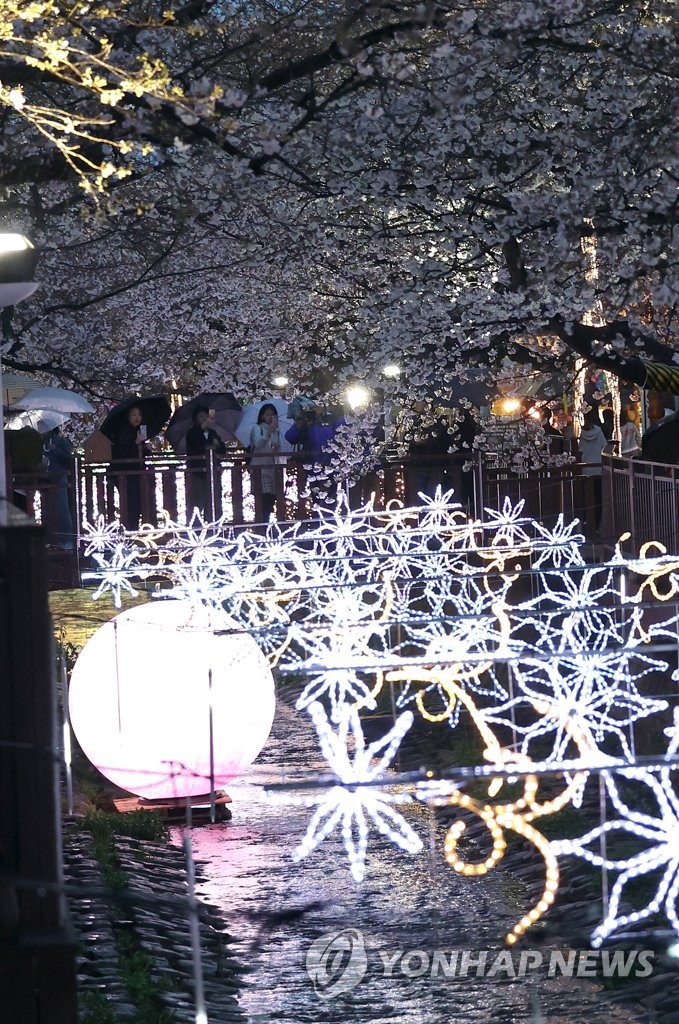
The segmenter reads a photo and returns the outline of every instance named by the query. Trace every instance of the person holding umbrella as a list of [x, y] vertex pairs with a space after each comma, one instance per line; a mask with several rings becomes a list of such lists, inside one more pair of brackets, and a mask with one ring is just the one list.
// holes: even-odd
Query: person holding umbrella
[[143, 416], [140, 406], [134, 405], [128, 409], [126, 419], [111, 435], [112, 449], [111, 469], [116, 471], [116, 482], [120, 493], [126, 491], [126, 503], [121, 500], [121, 518], [127, 530], [138, 530], [141, 514], [141, 480], [140, 473], [144, 467], [145, 444], [148, 438], [147, 428], [143, 421]]
[[149, 396], [143, 397], [131, 396], [110, 411], [99, 429], [112, 442], [112, 456], [110, 466], [121, 500], [121, 519], [128, 530], [138, 530], [142, 509], [141, 497], [142, 489], [141, 484], [146, 442], [160, 432], [171, 415], [170, 403], [165, 396]]
[[256, 424], [252, 427], [250, 437], [250, 448], [252, 453], [251, 467], [260, 470], [261, 480], [262, 509], [264, 521], [268, 522], [276, 504], [276, 456], [281, 450], [281, 436], [279, 426], [278, 411], [272, 403], [264, 403], [259, 411]]
[[187, 462], [191, 469], [187, 476], [187, 509], [197, 509], [204, 514], [207, 495], [207, 475], [206, 456], [211, 453], [222, 455], [226, 452], [225, 444], [213, 428], [209, 408], [200, 405], [193, 408], [192, 418], [193, 424], [186, 434], [186, 448]]
[[[56, 542], [62, 550], [73, 550], [74, 543], [73, 534], [73, 524], [69, 499], [69, 476], [73, 467], [73, 454], [71, 444], [67, 438], [61, 435], [59, 427], [55, 427], [47, 435], [44, 445], [44, 453], [46, 458], [50, 491], [46, 496], [44, 507], [45, 522], [50, 532], [54, 529]], [[51, 521], [54, 512], [54, 526]]]
[[203, 392], [183, 404], [176, 409], [165, 431], [165, 437], [177, 455], [186, 457], [188, 434], [196, 424], [195, 416], [198, 410], [209, 411], [210, 422], [209, 426], [218, 436], [221, 441], [227, 443], [236, 440], [236, 429], [241, 420], [242, 406], [232, 393]]
[[280, 398], [273, 397], [246, 406], [235, 431], [236, 438], [250, 454], [249, 466], [252, 472], [253, 490], [257, 489], [257, 515], [262, 517], [259, 521], [268, 521], [276, 503], [276, 485], [283, 486], [283, 466], [287, 461], [287, 453], [292, 452], [292, 446], [285, 438], [285, 431], [292, 426], [292, 421], [287, 417], [288, 403]]

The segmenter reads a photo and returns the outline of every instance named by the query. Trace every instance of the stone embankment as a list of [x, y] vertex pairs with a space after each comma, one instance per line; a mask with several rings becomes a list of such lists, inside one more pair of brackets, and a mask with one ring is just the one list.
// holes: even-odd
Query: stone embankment
[[[194, 968], [190, 926], [190, 905], [183, 852], [167, 842], [142, 840], [112, 835], [105, 851], [93, 841], [92, 835], [71, 822], [65, 829], [65, 870], [69, 905], [79, 947], [78, 976], [81, 1024], [194, 1024], [196, 1018]], [[237, 967], [228, 952], [228, 941], [223, 920], [216, 909], [198, 901], [203, 984], [211, 1024], [241, 1024], [245, 1019], [237, 1003]]]

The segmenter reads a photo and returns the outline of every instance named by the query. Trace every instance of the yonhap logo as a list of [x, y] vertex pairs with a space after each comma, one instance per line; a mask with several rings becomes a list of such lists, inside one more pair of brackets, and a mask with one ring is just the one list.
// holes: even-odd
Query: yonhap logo
[[[428, 977], [433, 981], [455, 981], [469, 977], [488, 978], [523, 978], [539, 970], [545, 978], [563, 977], [578, 978], [617, 977], [644, 978], [652, 974], [654, 967], [654, 951], [588, 950], [584, 951], [556, 949], [546, 950], [525, 949], [520, 951], [500, 950], [402, 950], [373, 949], [373, 976], [387, 978], [400, 983]], [[319, 999], [330, 999], [351, 991], [359, 985], [368, 972], [368, 953], [362, 933], [356, 929], [348, 928], [341, 931], [322, 935], [309, 948], [306, 958], [306, 967]]]
[[361, 982], [367, 971], [368, 963], [364, 940], [360, 931], [349, 928], [336, 933], [326, 933], [314, 941], [307, 952], [306, 961], [307, 971], [313, 983], [316, 994], [322, 999], [329, 999], [352, 990]]

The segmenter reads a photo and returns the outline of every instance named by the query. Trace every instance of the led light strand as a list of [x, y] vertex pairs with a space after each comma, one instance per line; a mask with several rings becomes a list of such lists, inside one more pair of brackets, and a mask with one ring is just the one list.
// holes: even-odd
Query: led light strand
[[[316, 807], [303, 838], [293, 853], [293, 859], [298, 861], [309, 855], [340, 825], [351, 873], [357, 882], [364, 878], [370, 820], [382, 835], [408, 853], [418, 853], [422, 848], [422, 841], [393, 805], [411, 803], [411, 796], [365, 786], [369, 782], [379, 780], [391, 763], [405, 734], [412, 725], [413, 717], [411, 712], [402, 713], [392, 727], [381, 739], [366, 745], [357, 710], [344, 703], [337, 731], [333, 730], [322, 704], [314, 701], [308, 710], [317, 732], [322, 752], [338, 783], [320, 795], [311, 795], [301, 800], [284, 796], [276, 799]], [[352, 740], [354, 745], [353, 760], [348, 749]]]

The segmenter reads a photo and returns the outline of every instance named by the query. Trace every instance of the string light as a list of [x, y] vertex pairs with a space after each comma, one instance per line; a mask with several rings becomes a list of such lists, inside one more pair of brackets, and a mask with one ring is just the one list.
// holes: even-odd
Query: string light
[[[331, 726], [321, 703], [315, 701], [307, 708], [317, 732], [321, 750], [338, 783], [325, 792], [303, 798], [285, 797], [276, 799], [316, 807], [303, 839], [292, 854], [296, 862], [310, 855], [339, 825], [349, 861], [351, 874], [358, 883], [364, 879], [370, 820], [380, 833], [408, 853], [415, 854], [423, 848], [421, 840], [393, 805], [412, 802], [411, 796], [368, 787], [364, 784], [379, 780], [391, 763], [405, 734], [412, 725], [413, 715], [409, 712], [402, 713], [391, 728], [381, 739], [366, 745], [358, 712], [346, 703], [342, 705], [336, 732]], [[352, 744], [354, 749], [352, 759], [349, 748]]]
[[[667, 770], [624, 769], [605, 777], [606, 790], [619, 817], [598, 826], [579, 838], [552, 843], [552, 853], [579, 856], [597, 866], [605, 866], [607, 870], [620, 872], [609, 897], [608, 910], [603, 921], [594, 931], [592, 937], [593, 945], [598, 946], [609, 936], [627, 926], [642, 921], [663, 910], [674, 931], [679, 935], [679, 917], [677, 911], [677, 899], [679, 892], [679, 804]], [[620, 905], [628, 883], [641, 876], [647, 875], [662, 869], [662, 875], [655, 892], [640, 909], [620, 914]], [[632, 855], [615, 859], [603, 856], [588, 849], [588, 844], [600, 842], [601, 837], [622, 834], [641, 840], [646, 840], [652, 845]], [[638, 781], [655, 797], [660, 812], [657, 817], [645, 812], [633, 810], [621, 799], [615, 778]], [[645, 807], [647, 800], [640, 803]]]
[[[521, 918], [504, 938], [511, 946], [543, 915], [555, 899], [559, 881], [559, 870], [557, 858], [548, 841], [531, 823], [534, 819], [554, 813], [567, 805], [582, 786], [586, 777], [585, 773], [578, 773], [559, 795], [543, 803], [538, 802], [538, 781], [535, 775], [525, 774], [523, 795], [508, 804], [492, 805], [482, 803], [454, 787], [426, 784], [417, 788], [419, 798], [437, 806], [457, 806], [474, 814], [484, 823], [492, 839], [491, 854], [481, 862], [471, 863], [460, 858], [457, 852], [458, 840], [466, 828], [463, 821], [454, 822], [449, 829], [444, 844], [445, 857], [453, 869], [465, 875], [483, 875], [501, 861], [506, 851], [504, 831], [508, 829], [528, 840], [542, 856], [545, 866], [545, 882], [542, 894], [537, 904]], [[526, 756], [501, 747], [470, 695], [459, 689], [453, 681], [448, 682], [461, 702], [465, 703], [473, 720], [486, 744], [483, 757], [499, 766], [516, 765], [518, 771], [530, 771], [531, 761]], [[586, 755], [590, 748], [587, 735], [575, 724], [567, 720], [564, 724], [582, 755]], [[497, 796], [502, 782], [496, 778], [489, 786], [489, 797]], [[544, 708], [535, 708], [540, 714]]]
[[[454, 821], [445, 837], [444, 854], [454, 870], [466, 875], [486, 874], [505, 856], [507, 829], [531, 843], [543, 858], [546, 879], [540, 899], [509, 932], [506, 942], [515, 943], [552, 904], [558, 887], [560, 854], [581, 856], [621, 872], [605, 919], [594, 934], [598, 942], [626, 923], [641, 920], [662, 908], [676, 926], [677, 862], [666, 851], [679, 844], [679, 808], [668, 770], [635, 768], [629, 736], [635, 722], [666, 709], [666, 701], [641, 695], [638, 684], [651, 674], [669, 671], [665, 659], [642, 652], [643, 646], [660, 641], [676, 644], [677, 611], [666, 603], [679, 593], [679, 560], [657, 544], [644, 545], [638, 558], [626, 558], [619, 542], [609, 563], [585, 565], [579, 523], [559, 517], [551, 528], [527, 516], [523, 501], [485, 510], [483, 519], [472, 519], [449, 491], [439, 489], [414, 509], [395, 504], [377, 511], [371, 502], [350, 510], [345, 496], [310, 523], [270, 523], [265, 532], [236, 531], [224, 520], [208, 524], [197, 515], [187, 527], [169, 521], [132, 535], [101, 521], [87, 532], [86, 549], [96, 563], [97, 597], [110, 591], [115, 601], [151, 575], [193, 606], [225, 609], [243, 631], [251, 633], [281, 671], [303, 678], [297, 709], [309, 711], [333, 778], [311, 794], [286, 798], [315, 810], [294, 857], [302, 859], [339, 828], [355, 879], [364, 878], [370, 824], [409, 854], [421, 849], [421, 841], [395, 808], [413, 798], [381, 781], [414, 717], [404, 710], [381, 741], [366, 746], [359, 717], [360, 708], [373, 708], [385, 680], [398, 687], [397, 706], [410, 704], [430, 722], [456, 723], [464, 710], [482, 739], [486, 763], [504, 775], [490, 775], [487, 801], [475, 799], [454, 786], [431, 783], [416, 788], [417, 800], [460, 807], [476, 815], [488, 831], [491, 849], [479, 862], [466, 862], [458, 853], [464, 822]], [[586, 766], [608, 764], [613, 744], [631, 765], [604, 776], [615, 817], [579, 839], [553, 844], [536, 828], [535, 821], [581, 799], [588, 772], [569, 763], [575, 748]], [[618, 914], [622, 891], [629, 880], [654, 868], [666, 869], [658, 893], [649, 905], [627, 916]], [[606, 832], [649, 840], [653, 848], [636, 859], [605, 861], [588, 847]], [[661, 810], [659, 818], [626, 807], [614, 782], [619, 777], [651, 789]], [[537, 771], [564, 769], [564, 786], [548, 800], [540, 800]], [[511, 802], [497, 803], [509, 766], [523, 782], [522, 793]], [[647, 598], [663, 602], [666, 611], [649, 619], [642, 605]], [[503, 748], [495, 731], [511, 729], [518, 749]], [[621, 592], [620, 572], [636, 582]], [[670, 745], [679, 745], [679, 725], [675, 724]], [[530, 593], [516, 583], [530, 578]], [[502, 671], [511, 666], [511, 687]]]

